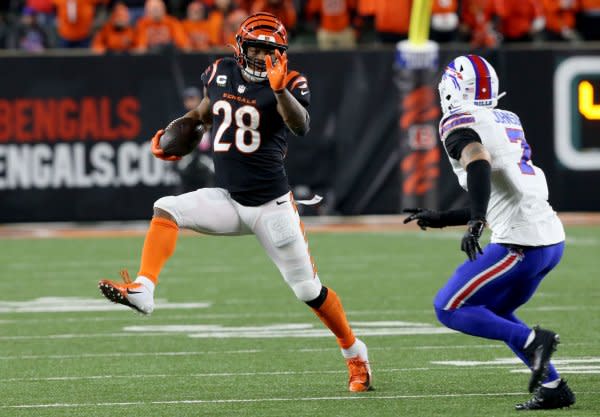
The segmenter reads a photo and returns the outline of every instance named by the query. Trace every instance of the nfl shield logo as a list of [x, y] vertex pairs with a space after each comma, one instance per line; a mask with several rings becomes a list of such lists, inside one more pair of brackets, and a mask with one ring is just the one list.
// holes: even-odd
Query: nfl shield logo
[[237, 90], [239, 94], [243, 94], [245, 92], [246, 86], [244, 85], [239, 85]]

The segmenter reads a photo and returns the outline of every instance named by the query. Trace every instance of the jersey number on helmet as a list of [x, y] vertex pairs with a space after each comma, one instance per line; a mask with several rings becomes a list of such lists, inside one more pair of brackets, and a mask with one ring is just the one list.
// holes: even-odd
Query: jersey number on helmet
[[258, 129], [260, 121], [260, 115], [257, 109], [253, 106], [245, 105], [237, 109], [234, 114], [231, 104], [224, 100], [219, 100], [213, 106], [213, 114], [218, 115], [222, 112], [223, 118], [221, 123], [216, 132], [214, 142], [214, 152], [228, 152], [233, 143], [223, 142], [223, 135], [233, 122], [235, 122], [235, 145], [240, 152], [245, 153], [253, 153], [259, 148], [261, 140], [260, 133]]
[[525, 138], [524, 131], [520, 129], [510, 128], [506, 128], [506, 132], [507, 136], [511, 143], [520, 143], [522, 150], [522, 154], [521, 159], [518, 165], [522, 173], [526, 175], [535, 175], [535, 171], [530, 164], [531, 154], [531, 149], [527, 142]]

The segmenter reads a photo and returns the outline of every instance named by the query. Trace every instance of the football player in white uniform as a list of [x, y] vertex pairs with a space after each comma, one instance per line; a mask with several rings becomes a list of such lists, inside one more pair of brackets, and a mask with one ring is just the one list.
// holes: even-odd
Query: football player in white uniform
[[[530, 328], [515, 315], [515, 310], [529, 300], [544, 277], [559, 263], [563, 253], [565, 236], [562, 224], [548, 202], [548, 189], [543, 171], [531, 162], [531, 153], [519, 117], [510, 111], [497, 109], [499, 82], [494, 68], [482, 57], [474, 55], [456, 57], [446, 68], [439, 84], [439, 90], [443, 115], [440, 125], [440, 137], [460, 185], [468, 192], [470, 206], [466, 209], [443, 211], [410, 208], [405, 223], [415, 220], [422, 229], [443, 227], [451, 225], [468, 225], [460, 246], [469, 259], [459, 266], [435, 298], [434, 305], [438, 320], [448, 327], [467, 334], [505, 342], [532, 371], [528, 390], [535, 393], [533, 398], [515, 407], [519, 410], [566, 408], [575, 402], [575, 396], [550, 362], [550, 358], [560, 340], [555, 332], [537, 327]], [[478, 240], [487, 225], [492, 231], [491, 243], [482, 250]]]

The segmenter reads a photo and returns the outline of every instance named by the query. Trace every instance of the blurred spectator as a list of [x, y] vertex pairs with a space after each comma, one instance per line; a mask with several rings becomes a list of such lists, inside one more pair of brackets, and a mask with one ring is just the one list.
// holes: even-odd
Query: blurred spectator
[[120, 53], [127, 52], [133, 49], [135, 40], [135, 32], [130, 22], [130, 16], [128, 8], [122, 3], [117, 3], [114, 7], [111, 15], [109, 19], [94, 37], [92, 44], [93, 51], [100, 54], [108, 52], [113, 52]]
[[250, 14], [252, 9], [255, 2], [259, 1], [261, 0], [236, 0], [235, 2], [239, 8], [240, 8], [249, 14]]
[[212, 28], [211, 22], [207, 20], [207, 15], [205, 7], [200, 1], [192, 1], [187, 7], [187, 18], [182, 23], [185, 32], [190, 42], [191, 51], [206, 51], [211, 45], [211, 38], [215, 36], [211, 34]]
[[42, 26], [48, 27], [54, 24], [55, 15], [54, 4], [53, 0], [26, 0], [25, 4], [25, 8], [29, 9], [35, 12], [36, 16], [37, 23]]
[[214, 45], [223, 46], [228, 44], [235, 45], [235, 34], [239, 28], [239, 25], [248, 15], [246, 11], [238, 7], [230, 0], [215, 0], [215, 8], [209, 15], [209, 20], [212, 27], [213, 38], [210, 40]]
[[374, 16], [375, 12], [375, 6], [376, 0], [358, 0], [357, 7], [357, 13], [362, 16], [368, 17], [369, 16]]
[[452, 41], [456, 38], [459, 20], [457, 15], [458, 9], [458, 5], [457, 0], [433, 0], [431, 23], [431, 33], [430, 38], [437, 42], [447, 42]]
[[106, 0], [53, 0], [56, 7], [57, 15], [57, 26], [59, 37], [59, 46], [66, 48], [88, 48], [90, 43], [97, 4], [106, 3]]
[[175, 18], [167, 15], [165, 5], [163, 0], [147, 0], [145, 6], [145, 13], [143, 17], [139, 19], [136, 25], [136, 48], [138, 52], [155, 51], [174, 45], [178, 48], [186, 51], [190, 51], [190, 43], [180, 22]]
[[295, 30], [297, 18], [296, 13], [292, 0], [256, 0], [253, 5], [250, 13], [265, 12], [275, 15], [283, 24], [288, 32], [292, 32]]
[[545, 20], [543, 16], [543, 9], [541, 4], [541, 0], [495, 0], [495, 10], [500, 19], [499, 31], [503, 37], [503, 42], [523, 42], [532, 41], [534, 36], [542, 31], [545, 25]]
[[236, 9], [230, 13], [226, 17], [223, 26], [223, 35], [224, 41], [223, 45], [235, 45], [236, 41], [235, 36], [242, 22], [248, 17], [248, 13], [242, 9]]
[[409, 24], [412, 1], [406, 0], [402, 1], [396, 0], [375, 0], [375, 28], [379, 41], [386, 43], [395, 43], [399, 41], [407, 39], [408, 35]]
[[494, 14], [494, 0], [463, 0], [461, 10], [461, 22], [459, 27], [459, 31], [463, 40], [468, 40], [473, 47], [496, 47], [500, 40], [500, 36], [494, 29], [492, 23], [492, 17]]
[[585, 40], [600, 40], [600, 0], [581, 0], [581, 12], [580, 19], [577, 26]]
[[[210, 133], [206, 132], [199, 143], [197, 148], [180, 160], [176, 165], [176, 169], [180, 177], [180, 186], [177, 194], [193, 191], [199, 188], [214, 186], [214, 164], [212, 159], [212, 155]], [[183, 105], [186, 112], [196, 108], [200, 103], [202, 99], [202, 93], [197, 87], [186, 87], [183, 92]]]
[[580, 40], [580, 36], [575, 29], [576, 14], [578, 10], [577, 0], [543, 0], [544, 11], [546, 20], [546, 30], [545, 32], [547, 40], [562, 40], [575, 41]]
[[123, 3], [129, 10], [130, 23], [133, 27], [144, 14], [145, 8], [145, 0], [111, 0], [111, 5], [118, 3]]
[[361, 35], [370, 34], [374, 31], [375, 8], [375, 4], [376, 0], [358, 0], [357, 5], [357, 13], [361, 18], [362, 22], [362, 26]]
[[24, 10], [19, 22], [12, 30], [8, 36], [7, 45], [8, 48], [21, 50], [31, 52], [41, 52], [50, 47], [49, 36], [45, 29], [37, 23], [37, 13], [33, 10], [26, 7]]
[[320, 23], [317, 33], [317, 42], [320, 48], [325, 49], [340, 48], [347, 48], [355, 46], [356, 42], [356, 35], [351, 25], [351, 19], [356, 10], [356, 0], [308, 0], [306, 7], [306, 16], [308, 20], [312, 20], [319, 15]]

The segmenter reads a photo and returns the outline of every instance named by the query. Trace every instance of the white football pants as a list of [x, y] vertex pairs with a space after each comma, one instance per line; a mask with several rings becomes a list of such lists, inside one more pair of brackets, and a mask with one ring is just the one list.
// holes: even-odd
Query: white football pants
[[261, 244], [280, 271], [284, 279], [301, 301], [311, 301], [318, 297], [322, 287], [312, 260], [302, 224], [291, 192], [257, 207], [244, 206], [234, 201], [226, 189], [216, 188], [205, 188], [176, 196], [169, 196], [161, 198], [154, 203], [154, 207], [164, 210], [172, 216], [180, 228], [188, 229], [207, 234], [232, 236], [250, 234], [255, 234]]

